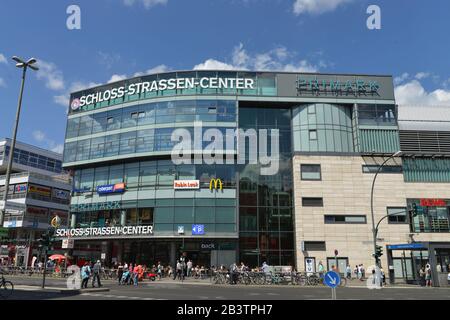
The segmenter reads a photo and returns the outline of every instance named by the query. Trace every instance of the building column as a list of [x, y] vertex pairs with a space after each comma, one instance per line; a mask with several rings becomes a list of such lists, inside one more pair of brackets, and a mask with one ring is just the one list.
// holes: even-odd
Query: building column
[[439, 281], [439, 276], [437, 270], [437, 260], [435, 254], [435, 248], [432, 244], [428, 243], [428, 259], [431, 269], [431, 274], [432, 286], [434, 287], [438, 287], [440, 286]]
[[70, 224], [70, 228], [76, 228], [76, 214], [72, 213], [71, 215]]
[[125, 226], [126, 222], [126, 210], [121, 210], [120, 221], [121, 226]]
[[170, 242], [170, 264], [171, 266], [175, 266], [176, 264], [176, 246], [175, 241], [171, 241], [173, 242]]

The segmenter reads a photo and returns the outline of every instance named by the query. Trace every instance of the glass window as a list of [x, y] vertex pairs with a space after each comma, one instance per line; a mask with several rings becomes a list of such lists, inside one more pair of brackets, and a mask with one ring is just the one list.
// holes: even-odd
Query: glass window
[[323, 198], [313, 198], [303, 197], [302, 200], [302, 206], [307, 207], [323, 207]]
[[309, 130], [309, 139], [312, 140], [317, 140], [317, 130]]
[[109, 184], [123, 183], [124, 173], [123, 168], [124, 168], [123, 164], [119, 164], [121, 165], [114, 165], [110, 167], [109, 178]]
[[147, 130], [140, 130], [137, 132], [136, 149], [136, 153], [147, 152], [152, 152], [154, 148], [154, 129], [149, 129]]
[[116, 130], [121, 128], [122, 116], [122, 109], [120, 109], [116, 110], [108, 111], [107, 116], [107, 131]]
[[156, 166], [154, 162], [141, 162], [140, 169], [140, 186], [143, 187], [148, 187], [150, 186], [154, 188], [156, 186], [157, 176], [157, 171]]
[[107, 122], [107, 113], [105, 112], [101, 112], [103, 113], [98, 113], [93, 115], [93, 120], [92, 131], [93, 135], [94, 133], [103, 132], [106, 130]]
[[[402, 166], [394, 166], [387, 165], [383, 166], [380, 172], [381, 173], [402, 173], [403, 170]], [[363, 165], [362, 168], [363, 173], [375, 173], [378, 171], [380, 166], [378, 165]]]
[[321, 180], [321, 168], [320, 164], [301, 164], [301, 180]]
[[145, 104], [140, 106], [139, 109], [138, 121], [138, 125], [142, 125], [153, 124], [155, 123], [155, 106], [156, 104], [152, 103], [154, 104]]
[[105, 147], [105, 137], [98, 137], [100, 138], [95, 138], [91, 140], [91, 147], [90, 152], [91, 158], [96, 159], [94, 158], [99, 158], [103, 157], [103, 155]]
[[136, 147], [136, 131], [132, 131], [134, 132], [130, 132], [122, 133], [120, 136], [120, 150], [119, 154], [128, 154], [135, 153]]
[[194, 223], [194, 220], [193, 207], [176, 207], [174, 208], [175, 214], [174, 219], [174, 223]]
[[119, 151], [120, 135], [118, 134], [114, 134], [116, 135], [110, 135], [105, 137], [104, 156], [106, 157], [111, 156], [118, 155]]
[[133, 188], [138, 186], [139, 178], [139, 163], [131, 163], [129, 164], [125, 164], [124, 179], [125, 184], [126, 182], [127, 188]]
[[407, 223], [407, 211], [406, 207], [388, 207], [387, 210], [388, 218], [388, 222], [391, 223], [395, 224], [396, 223]]
[[365, 224], [366, 222], [366, 216], [360, 215], [325, 215], [324, 218], [324, 222], [327, 224], [341, 223], [358, 224]]
[[96, 187], [102, 185], [106, 185], [108, 184], [109, 172], [109, 167], [100, 167], [95, 169], [95, 182], [94, 184]]
[[156, 207], [154, 213], [154, 222], [157, 223], [173, 223], [174, 219], [174, 208], [172, 207]]
[[122, 126], [120, 127], [125, 128], [134, 127], [138, 124], [137, 123], [139, 108], [138, 106], [134, 106], [136, 107], [131, 107], [123, 109], [122, 120]]
[[87, 135], [92, 133], [92, 127], [93, 119], [91, 115], [86, 115], [88, 116], [82, 116], [80, 120], [79, 132], [79, 136]]

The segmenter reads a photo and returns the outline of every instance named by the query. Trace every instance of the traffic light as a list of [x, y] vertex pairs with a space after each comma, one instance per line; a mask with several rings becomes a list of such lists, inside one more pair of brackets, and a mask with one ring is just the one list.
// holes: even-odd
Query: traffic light
[[378, 246], [377, 244], [376, 249], [375, 255], [378, 259], [383, 255], [383, 251], [382, 246]]
[[416, 203], [412, 203], [409, 212], [410, 210], [410, 216], [412, 217], [416, 217], [417, 215], [417, 207]]
[[53, 229], [49, 229], [47, 232], [42, 234], [41, 238], [38, 239], [38, 247], [41, 248], [46, 248], [48, 249], [51, 245], [51, 244], [54, 240], [53, 235], [54, 237], [54, 231]]

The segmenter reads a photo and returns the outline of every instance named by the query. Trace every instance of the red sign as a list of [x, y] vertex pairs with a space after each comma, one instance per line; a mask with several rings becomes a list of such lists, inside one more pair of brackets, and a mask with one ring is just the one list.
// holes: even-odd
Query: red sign
[[434, 207], [432, 206], [441, 207], [446, 207], [447, 205], [446, 201], [443, 199], [420, 199], [420, 206], [429, 207]]

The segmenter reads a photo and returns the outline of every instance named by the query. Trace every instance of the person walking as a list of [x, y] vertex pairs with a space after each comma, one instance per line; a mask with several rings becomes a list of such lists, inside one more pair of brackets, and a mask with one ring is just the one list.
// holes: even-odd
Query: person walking
[[160, 280], [162, 279], [163, 267], [160, 261], [158, 261], [157, 267], [157, 271], [158, 279]]
[[352, 271], [350, 265], [348, 264], [346, 268], [346, 277], [349, 281], [351, 278], [351, 273]]
[[238, 271], [238, 267], [237, 267], [236, 263], [233, 263], [230, 267], [230, 284], [236, 284], [236, 280]]
[[85, 262], [85, 263], [81, 270], [82, 283], [81, 286], [82, 290], [84, 287], [86, 290], [88, 283], [88, 282], [91, 272], [91, 270], [88, 262]]
[[134, 285], [134, 286], [138, 286], [139, 277], [139, 273], [140, 269], [138, 265], [136, 263], [133, 269], [133, 281], [132, 281]]
[[178, 261], [176, 265], [176, 274], [175, 272], [174, 281], [177, 277], [180, 281], [181, 279], [182, 266], [180, 261]]
[[119, 262], [118, 269], [118, 281], [119, 285], [121, 284], [121, 280], [123, 275], [123, 272], [124, 268], [121, 262]]
[[319, 278], [322, 279], [324, 275], [324, 267], [322, 261], [319, 261], [318, 268], [318, 270]]
[[428, 263], [426, 266], [425, 273], [426, 287], [430, 287], [432, 286], [431, 271], [431, 267]]
[[420, 286], [424, 287], [426, 284], [425, 276], [426, 276], [425, 268], [422, 266], [419, 271], [419, 278]]
[[95, 287], [95, 282], [96, 278], [97, 280], [98, 287], [102, 287], [100, 279], [100, 275], [101, 269], [102, 268], [100, 260], [96, 260], [98, 261], [94, 264], [93, 269], [92, 287]]
[[187, 277], [191, 277], [192, 268], [193, 264], [191, 260], [190, 259], [187, 263]]

